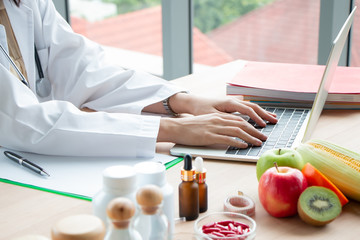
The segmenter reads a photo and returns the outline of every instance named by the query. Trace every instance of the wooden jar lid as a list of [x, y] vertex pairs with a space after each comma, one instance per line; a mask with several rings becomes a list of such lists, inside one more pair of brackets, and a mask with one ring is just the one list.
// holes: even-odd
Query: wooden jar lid
[[107, 207], [107, 214], [112, 223], [115, 228], [128, 228], [131, 218], [134, 216], [135, 212], [135, 207], [134, 203], [130, 200], [126, 198], [122, 197], [121, 197], [111, 200]]
[[103, 240], [105, 233], [105, 227], [102, 221], [97, 217], [92, 215], [88, 215], [84, 214], [85, 215], [76, 215], [67, 217], [62, 219], [55, 224], [52, 229], [52, 240]]
[[150, 215], [155, 214], [155, 213], [161, 205], [162, 204], [163, 196], [161, 189], [158, 186], [149, 184], [144, 186], [139, 189], [136, 195], [136, 198], [137, 202], [143, 210], [144, 213]]
[[49, 240], [49, 238], [39, 235], [23, 235], [25, 236], [18, 237], [14, 239], [11, 240]]

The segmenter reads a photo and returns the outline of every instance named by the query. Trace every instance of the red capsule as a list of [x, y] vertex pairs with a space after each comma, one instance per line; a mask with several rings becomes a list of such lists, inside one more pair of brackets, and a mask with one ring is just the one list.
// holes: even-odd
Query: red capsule
[[230, 234], [236, 234], [236, 232], [232, 231], [225, 231], [221, 230], [223, 231], [218, 232], [227, 236]]
[[225, 235], [218, 232], [213, 232], [210, 234], [218, 237], [225, 237]]
[[241, 226], [238, 226], [237, 229], [238, 234], [242, 235], [243, 234], [243, 230]]
[[206, 224], [202, 226], [202, 229], [214, 227], [216, 223], [211, 223], [213, 224]]
[[210, 233], [215, 232], [219, 232], [223, 230], [219, 228], [211, 227], [213, 228], [209, 228], [203, 229], [203, 233], [207, 234]]
[[228, 230], [235, 231], [237, 231], [237, 228], [233, 225], [235, 224], [231, 223], [228, 225]]
[[224, 226], [228, 226], [230, 223], [234, 224], [234, 221], [232, 220], [223, 220], [225, 221], [220, 221], [216, 223], [222, 225]]
[[217, 227], [223, 230], [228, 230], [227, 224], [226, 226], [224, 225], [222, 225], [218, 223], [217, 224], [216, 222], [215, 227]]
[[239, 222], [234, 222], [234, 225], [237, 226], [241, 226], [243, 229], [248, 228], [250, 227], [246, 224]]

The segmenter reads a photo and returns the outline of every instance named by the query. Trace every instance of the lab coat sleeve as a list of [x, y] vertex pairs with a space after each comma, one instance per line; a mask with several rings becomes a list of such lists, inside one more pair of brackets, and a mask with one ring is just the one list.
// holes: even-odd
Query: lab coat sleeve
[[0, 64], [0, 74], [2, 77], [0, 84], [0, 145], [12, 149], [50, 155], [89, 156], [111, 156], [135, 158], [150, 157], [154, 156], [156, 139], [159, 123], [159, 118], [152, 116], [144, 116], [125, 113], [107, 113], [103, 112], [87, 113], [81, 111], [75, 106], [67, 101], [47, 101], [40, 104], [33, 92], [12, 75], [4, 66]]
[[[11, 74], [4, 66], [0, 64], [0, 145], [11, 149], [51, 155], [86, 156], [111, 156], [135, 158], [150, 157], [154, 156], [157, 136], [160, 122], [160, 117], [139, 115], [145, 106], [159, 101], [181, 90], [159, 79], [148, 74], [130, 70], [124, 70], [112, 64], [105, 63], [103, 50], [98, 45], [73, 32], [64, 20], [55, 11], [52, 1], [46, 0], [23, 1], [34, 7], [34, 2], [38, 3], [32, 10], [33, 14], [39, 16], [42, 22], [35, 23], [35, 40], [40, 54], [43, 68], [53, 87], [51, 100], [45, 100], [36, 97], [34, 93]], [[85, 113], [78, 109], [85, 106], [101, 112]]]
[[59, 15], [54, 8], [52, 1], [39, 0], [43, 19], [43, 35], [45, 40], [45, 44], [48, 49], [48, 62], [47, 71], [54, 87], [54, 98], [69, 101], [79, 108], [86, 107], [99, 111], [116, 112], [123, 112], [139, 114], [144, 107], [153, 103], [158, 102], [177, 92], [184, 90], [177, 87], [164, 80], [143, 72], [130, 70], [125, 70], [113, 63], [108, 62], [101, 46], [73, 32], [69, 25]]

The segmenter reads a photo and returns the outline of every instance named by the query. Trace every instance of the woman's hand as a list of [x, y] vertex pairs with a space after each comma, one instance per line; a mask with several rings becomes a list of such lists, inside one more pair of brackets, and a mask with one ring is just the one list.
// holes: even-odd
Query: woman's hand
[[[192, 145], [201, 146], [215, 144], [223, 144], [243, 148], [247, 147], [248, 142], [256, 146], [259, 146], [268, 138], [256, 129], [241, 117], [232, 114], [222, 113], [212, 113], [203, 115], [178, 118], [162, 118], [160, 122], [160, 127], [157, 142], [172, 142], [187, 145]], [[234, 138], [239, 138], [243, 140], [247, 143], [237, 140]]]
[[175, 112], [180, 113], [189, 113], [193, 115], [199, 115], [213, 113], [231, 113], [238, 112], [248, 116], [256, 122], [259, 126], [266, 127], [264, 120], [268, 121], [273, 124], [277, 122], [276, 115], [265, 110], [258, 105], [250, 102], [243, 101], [237, 97], [227, 97], [220, 99], [209, 99], [188, 94], [183, 93], [179, 93], [174, 95], [170, 99], [170, 105]]

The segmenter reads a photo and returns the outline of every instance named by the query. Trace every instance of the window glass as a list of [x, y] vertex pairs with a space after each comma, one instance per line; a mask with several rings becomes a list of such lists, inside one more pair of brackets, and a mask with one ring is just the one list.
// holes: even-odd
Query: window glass
[[310, 64], [317, 64], [320, 6], [320, 0], [311, 0], [307, 1], [301, 0], [194, 0], [194, 28], [193, 32], [194, 46], [194, 63], [214, 66], [238, 59], [258, 61], [279, 62]]
[[116, 63], [126, 68], [138, 68], [160, 76], [162, 75], [162, 40], [161, 17], [161, 0], [69, 0], [70, 4], [71, 24], [74, 31], [83, 35], [90, 39], [103, 45], [106, 50]]

